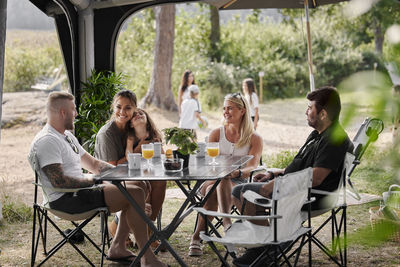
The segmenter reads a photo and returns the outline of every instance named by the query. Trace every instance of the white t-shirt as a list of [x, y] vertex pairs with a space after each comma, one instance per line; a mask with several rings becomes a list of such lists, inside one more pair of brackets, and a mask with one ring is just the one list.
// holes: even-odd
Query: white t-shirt
[[[67, 131], [62, 134], [60, 133], [47, 123], [42, 130], [36, 135], [31, 145], [30, 154], [35, 153], [40, 168], [41, 182], [43, 185], [50, 202], [54, 201], [61, 197], [64, 193], [55, 191], [51, 189], [53, 186], [43, 171], [42, 168], [48, 165], [57, 163], [61, 164], [65, 175], [75, 177], [83, 177], [83, 174], [81, 164], [81, 158], [85, 153], [85, 151], [71, 132]], [[68, 136], [78, 149], [78, 153], [75, 153], [72, 147], [65, 137]]]
[[253, 117], [255, 116], [256, 108], [260, 107], [259, 106], [259, 100], [257, 95], [254, 91], [251, 95], [251, 98], [252, 102], [250, 102], [250, 95], [247, 95], [246, 93], [245, 97], [248, 103], [249, 103], [250, 109], [250, 113], [251, 117]]
[[188, 89], [189, 85], [184, 92], [182, 94], [182, 104], [184, 100], [189, 99], [190, 99], [190, 93]]
[[190, 129], [199, 129], [198, 125], [196, 115], [195, 117], [195, 112], [197, 112], [201, 113], [201, 108], [200, 104], [198, 100], [193, 98], [188, 98], [190, 99], [186, 99], [182, 102], [181, 109], [181, 116], [179, 122], [179, 128]]

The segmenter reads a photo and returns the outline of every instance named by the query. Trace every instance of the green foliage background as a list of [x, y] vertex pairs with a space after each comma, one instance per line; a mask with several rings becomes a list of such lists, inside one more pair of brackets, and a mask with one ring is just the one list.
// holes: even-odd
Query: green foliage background
[[[219, 63], [210, 61], [211, 46], [209, 40], [210, 30], [209, 10], [208, 6], [195, 4], [196, 9], [188, 10], [177, 4], [172, 81], [172, 90], [176, 96], [182, 73], [187, 69], [191, 69], [195, 74], [195, 79], [201, 90], [200, 99], [205, 110], [219, 107], [225, 94], [241, 90], [241, 83], [244, 78], [251, 77], [259, 84], [258, 72], [264, 71], [263, 88], [263, 100], [301, 96], [309, 90], [306, 42], [305, 37], [305, 23], [301, 18], [304, 12], [296, 10], [281, 10], [284, 20], [278, 22], [260, 18], [260, 12], [256, 10], [245, 19], [235, 17], [229, 21], [221, 24], [221, 40], [217, 50], [212, 54], [218, 53], [221, 59]], [[373, 39], [368, 31], [356, 32], [360, 25], [360, 20], [351, 22], [343, 17], [340, 9], [347, 4], [323, 6], [310, 11], [311, 17], [312, 42], [315, 82], [316, 86], [331, 85], [337, 86], [344, 78], [360, 70], [372, 70], [377, 62], [378, 70], [384, 70], [381, 57], [374, 53]], [[144, 96], [148, 88], [152, 71], [155, 31], [154, 14], [152, 9], [145, 9], [133, 15], [130, 19], [126, 28], [121, 31], [117, 45], [116, 73], [125, 73], [127, 87], [137, 93], [139, 99]], [[51, 39], [44, 33], [39, 34], [46, 41], [8, 42], [6, 49], [6, 65], [4, 91], [17, 91], [26, 90], [42, 76], [49, 76], [52, 70], [62, 64], [62, 56], [54, 35]], [[400, 63], [400, 58], [393, 58], [393, 49], [385, 45], [384, 50], [385, 59]]]
[[94, 152], [96, 136], [101, 127], [110, 119], [112, 112], [112, 107], [111, 107], [114, 95], [120, 90], [124, 88], [124, 78], [122, 74], [118, 74], [111, 72], [97, 71], [93, 70], [90, 77], [86, 83], [83, 83], [82, 89], [81, 104], [79, 108], [78, 116], [75, 123], [76, 133], [77, 136], [82, 139], [83, 145], [88, 152], [93, 155]]

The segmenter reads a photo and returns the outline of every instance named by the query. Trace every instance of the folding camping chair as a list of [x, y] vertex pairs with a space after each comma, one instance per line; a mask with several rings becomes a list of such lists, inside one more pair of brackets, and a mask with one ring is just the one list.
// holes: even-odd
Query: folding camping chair
[[[310, 192], [312, 184], [312, 168], [308, 168], [297, 172], [278, 177], [275, 179], [272, 198], [268, 199], [252, 191], [246, 191], [242, 196], [248, 201], [261, 206], [269, 210], [270, 215], [260, 216], [253, 216], [224, 214], [206, 210], [202, 208], [196, 208], [194, 209], [204, 216], [211, 216], [228, 217], [233, 219], [237, 219], [227, 231], [224, 237], [215, 236], [210, 234], [207, 227], [205, 232], [201, 232], [200, 236], [202, 240], [207, 242], [218, 256], [223, 266], [229, 266], [226, 254], [224, 258], [215, 246], [214, 242], [222, 243], [224, 245], [231, 256], [235, 257], [234, 251], [236, 247], [264, 247], [263, 253], [253, 262], [251, 266], [260, 262], [267, 263], [284, 264], [296, 266], [302, 248], [305, 244], [306, 240], [310, 240], [311, 230], [311, 223], [308, 219], [308, 227], [303, 226], [302, 214], [301, 210], [304, 204], [310, 203]], [[248, 220], [269, 220], [269, 226], [261, 226], [253, 224]], [[293, 247], [300, 239], [300, 244], [292, 251]], [[311, 264], [311, 255], [309, 252], [309, 264]], [[308, 212], [310, 217], [310, 206]], [[310, 247], [311, 243], [308, 241]]]
[[[330, 211], [330, 215], [319, 227], [312, 231], [312, 242], [319, 248], [335, 263], [339, 266], [347, 266], [347, 197], [346, 193], [350, 193], [351, 196], [360, 201], [361, 198], [351, 181], [350, 177], [356, 166], [360, 164], [360, 160], [370, 143], [375, 142], [378, 138], [379, 134], [383, 131], [384, 126], [382, 120], [374, 118], [372, 119], [366, 118], [362, 124], [353, 140], [354, 147], [353, 154], [347, 153], [342, 172], [342, 178], [339, 184], [338, 190], [334, 192], [329, 192], [311, 189], [311, 192], [314, 193], [326, 195], [332, 197], [334, 201], [332, 201], [333, 205], [328, 208], [320, 210], [313, 210], [311, 213], [311, 217], [315, 217]], [[329, 223], [331, 224], [331, 244], [330, 248], [324, 244], [316, 235]], [[349, 188], [345, 186], [349, 184]]]
[[[210, 229], [210, 234], [212, 234], [216, 232], [223, 224], [223, 219], [217, 216], [214, 216], [214, 220], [216, 221]], [[260, 157], [260, 166], [250, 172], [249, 181], [251, 183], [252, 179], [256, 174], [266, 170], [266, 168], [263, 164], [262, 157]], [[238, 209], [235, 205], [232, 205], [231, 210], [231, 214], [233, 214], [240, 215], [240, 211]], [[195, 195], [195, 197], [198, 202], [200, 202], [204, 200], [204, 196], [199, 193]], [[189, 181], [184, 181], [181, 183], [188, 187], [189, 191], [192, 190], [191, 185]], [[197, 226], [199, 217], [197, 215], [195, 222], [194, 231], [193, 229], [194, 232]]]
[[[43, 247], [43, 252], [46, 257], [36, 266], [41, 266], [62, 247], [67, 243], [68, 243], [86, 260], [89, 265], [95, 266], [93, 262], [78, 248], [73, 239], [75, 234], [80, 233], [101, 253], [100, 266], [102, 266], [105, 255], [104, 251], [106, 242], [110, 247], [109, 240], [107, 222], [108, 211], [107, 207], [103, 207], [91, 210], [83, 213], [75, 214], [71, 214], [56, 210], [50, 208], [47, 194], [44, 186], [42, 185], [38, 162], [35, 154], [29, 154], [28, 159], [35, 174], [35, 185], [33, 209], [34, 211], [32, 237], [31, 266], [35, 265], [37, 251], [39, 244], [39, 240], [41, 239]], [[98, 215], [101, 215], [101, 248], [82, 230], [91, 220]], [[48, 251], [47, 246], [47, 228], [49, 222], [57, 231], [61, 235], [62, 239]], [[56, 221], [51, 219], [49, 212], [61, 219], [67, 220], [71, 222], [75, 228], [68, 233], [63, 232], [56, 223]], [[72, 189], [56, 189], [60, 192], [76, 192], [83, 189], [91, 189], [95, 190], [95, 186], [90, 188]], [[38, 204], [38, 187], [42, 187], [43, 199], [42, 204]], [[84, 221], [79, 224], [75, 221]]]

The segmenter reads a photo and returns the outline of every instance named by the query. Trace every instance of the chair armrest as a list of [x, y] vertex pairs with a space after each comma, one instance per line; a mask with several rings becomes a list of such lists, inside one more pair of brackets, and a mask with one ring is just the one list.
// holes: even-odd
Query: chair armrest
[[323, 195], [337, 195], [340, 193], [336, 191], [332, 192], [326, 191], [321, 190], [311, 189], [311, 193]]
[[255, 216], [247, 215], [237, 215], [225, 213], [222, 213], [214, 211], [207, 210], [203, 208], [199, 207], [192, 208], [195, 210], [199, 213], [209, 216], [217, 217], [221, 217], [234, 219], [251, 220], [265, 220], [275, 218], [282, 218], [282, 216], [278, 215], [266, 215], [258, 216], [260, 215]]
[[267, 169], [265, 166], [258, 166], [258, 167], [250, 171], [249, 178], [249, 182], [252, 182], [253, 177], [257, 174], [260, 173], [265, 173]]
[[261, 195], [253, 191], [249, 190], [248, 190], [243, 193], [243, 197], [248, 201], [254, 204], [267, 208], [271, 208], [272, 206], [272, 200]]
[[305, 201], [304, 205], [305, 204], [311, 204], [311, 203], [316, 201], [316, 198], [315, 197], [311, 197], [310, 200]]

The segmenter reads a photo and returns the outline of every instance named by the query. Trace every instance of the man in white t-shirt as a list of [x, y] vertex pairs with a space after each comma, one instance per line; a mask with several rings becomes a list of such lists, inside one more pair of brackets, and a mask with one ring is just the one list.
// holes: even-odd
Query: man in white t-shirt
[[[89, 187], [95, 184], [95, 180], [91, 178], [84, 178], [81, 167], [93, 173], [97, 174], [114, 166], [103, 161], [98, 160], [85, 151], [71, 132], [74, 128], [74, 120], [77, 114], [73, 95], [65, 92], [54, 92], [49, 95], [47, 103], [47, 123], [34, 139], [30, 149], [30, 156], [36, 155], [40, 169], [41, 180], [49, 197], [49, 204], [51, 208], [70, 213], [81, 213], [99, 207], [107, 206], [110, 212], [122, 211], [121, 220], [106, 259], [119, 262], [131, 262], [135, 256], [125, 247], [125, 241], [131, 229], [140, 248], [148, 241], [146, 225], [117, 187], [111, 184], [106, 184], [98, 190], [80, 190], [75, 193], [60, 193], [50, 188], [80, 188]], [[144, 209], [146, 193], [141, 187], [127, 184], [127, 190], [139, 205]], [[166, 266], [157, 259], [151, 250], [147, 249], [141, 260], [141, 266]]]
[[181, 115], [179, 123], [179, 128], [190, 129], [194, 131], [199, 128], [198, 124], [198, 120], [200, 120], [204, 126], [206, 123], [200, 115], [201, 113], [201, 108], [200, 104], [198, 100], [199, 93], [199, 89], [197, 85], [191, 85], [188, 89], [190, 96], [190, 98], [183, 101], [181, 107]]

